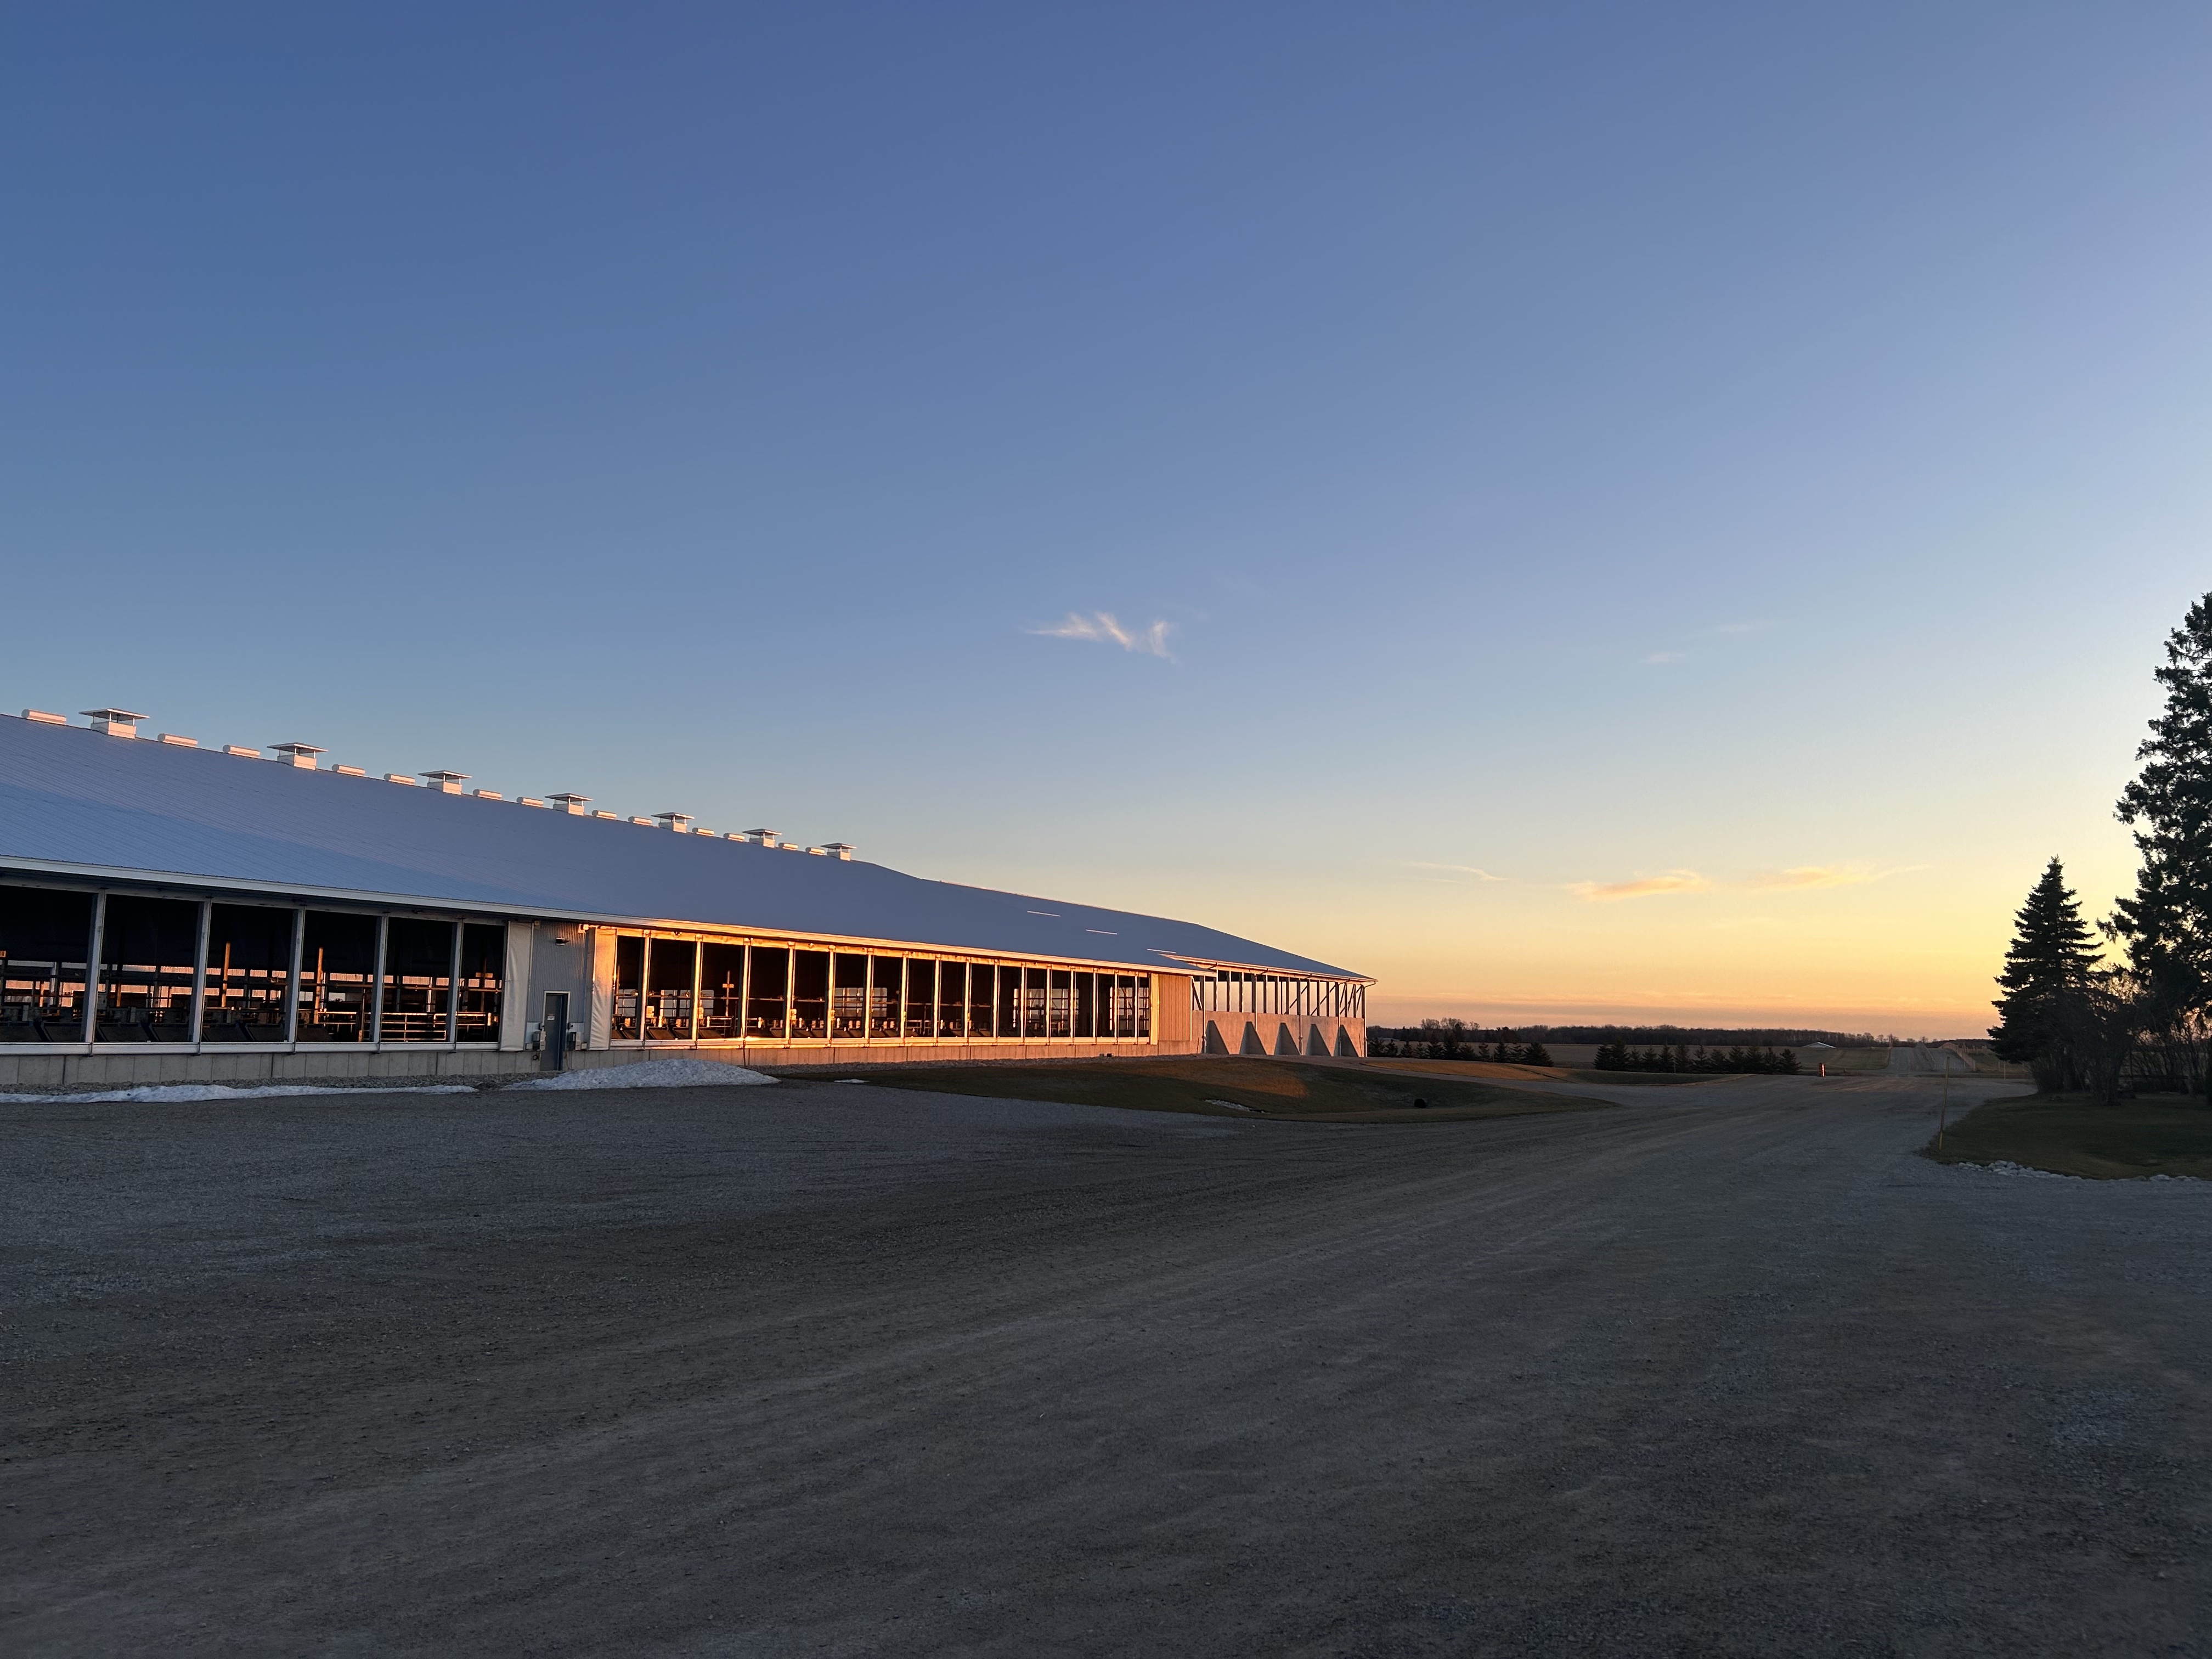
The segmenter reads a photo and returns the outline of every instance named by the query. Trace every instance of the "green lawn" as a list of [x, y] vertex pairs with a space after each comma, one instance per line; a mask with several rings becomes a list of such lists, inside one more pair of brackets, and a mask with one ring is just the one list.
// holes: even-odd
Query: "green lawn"
[[876, 1086], [967, 1095], [1235, 1116], [1249, 1115], [1305, 1121], [1377, 1122], [1432, 1121], [1603, 1109], [1608, 1102], [1520, 1090], [1470, 1079], [1394, 1075], [1358, 1066], [1322, 1066], [1287, 1060], [1181, 1056], [1169, 1059], [892, 1066], [849, 1073]]
[[1939, 1152], [1932, 1138], [1923, 1153], [1939, 1162], [1984, 1164], [2000, 1160], [2068, 1175], [2111, 1180], [2162, 1174], [2212, 1178], [2212, 1109], [2200, 1097], [2147, 1097], [2111, 1106], [2096, 1106], [2084, 1095], [2036, 1095], [1989, 1102], [1948, 1127]]

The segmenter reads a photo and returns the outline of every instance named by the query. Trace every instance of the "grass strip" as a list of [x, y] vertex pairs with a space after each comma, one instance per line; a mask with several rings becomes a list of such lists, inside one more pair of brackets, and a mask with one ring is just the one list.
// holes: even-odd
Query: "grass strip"
[[1476, 1061], [1381, 1058], [1366, 1062], [1371, 1069], [1433, 1077], [1487, 1079], [1527, 1079], [1555, 1081], [1586, 1081], [1631, 1086], [1672, 1086], [1717, 1080], [1723, 1073], [1669, 1073], [1622, 1072], [1589, 1068], [1529, 1066], [1516, 1062]]
[[1315, 1065], [1288, 1060], [1177, 1056], [1162, 1059], [894, 1066], [864, 1073], [871, 1085], [938, 1092], [1228, 1116], [1249, 1115], [1310, 1121], [1419, 1122], [1600, 1109], [1610, 1102], [1507, 1088], [1474, 1079], [1393, 1076], [1367, 1066]]
[[2212, 1178], [2212, 1109], [2201, 1097], [2147, 1097], [2100, 1107], [2083, 1094], [2014, 1096], [1985, 1103], [1946, 1128], [1940, 1152], [1932, 1138], [1923, 1153], [1937, 1162], [1987, 1164], [2001, 1160], [2061, 1174], [2098, 1179], [2139, 1178], [2155, 1174]]

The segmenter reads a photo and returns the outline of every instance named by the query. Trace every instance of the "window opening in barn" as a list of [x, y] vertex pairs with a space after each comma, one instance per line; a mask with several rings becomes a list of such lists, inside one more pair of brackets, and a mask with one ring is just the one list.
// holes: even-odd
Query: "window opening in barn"
[[967, 1035], [967, 997], [968, 964], [956, 962], [939, 963], [938, 975], [937, 1035], [941, 1037], [960, 1038]]
[[646, 940], [640, 935], [618, 935], [616, 942], [611, 1034], [615, 1041], [635, 1041], [641, 1037], [643, 1028], [642, 996]]
[[1151, 975], [1137, 975], [1133, 983], [1133, 1036], [1139, 1040], [1148, 1040], [1152, 1035], [1152, 981]]
[[101, 938], [101, 960], [95, 1036], [99, 1042], [190, 1042], [191, 1000], [200, 907], [197, 902], [110, 894]]
[[701, 1038], [724, 1039], [738, 1038], [744, 1032], [743, 1008], [745, 947], [738, 945], [708, 943], [701, 946], [700, 988], [696, 1030]]
[[896, 1039], [901, 1033], [903, 959], [880, 956], [870, 958], [866, 1035], [872, 1039]]
[[310, 1042], [366, 1042], [373, 1030], [374, 986], [379, 923], [375, 916], [309, 910], [306, 915], [303, 935], [299, 1041]]
[[909, 959], [906, 965], [906, 993], [904, 1034], [908, 1038], [929, 1038], [936, 1033], [935, 1000], [938, 994], [939, 963], [931, 959]]
[[831, 996], [831, 1036], [842, 1039], [861, 1039], [866, 1035], [867, 957], [864, 955], [840, 951], [834, 955]]
[[1048, 971], [1048, 1036], [1064, 1038], [1073, 1036], [1073, 976], [1070, 970], [1054, 969]]
[[1073, 1036], [1079, 1039], [1094, 1037], [1097, 1033], [1096, 1008], [1096, 974], [1091, 972], [1076, 972], [1073, 976]]
[[645, 1004], [645, 1036], [649, 1041], [690, 1041], [692, 1036], [693, 989], [697, 966], [697, 946], [695, 941], [656, 937], [648, 941]]
[[969, 970], [969, 1036], [975, 1037], [989, 1038], [996, 1033], [997, 971], [994, 964], [970, 963]]
[[819, 1039], [829, 1035], [830, 954], [825, 951], [799, 950], [794, 953], [792, 1028], [793, 1037]]
[[454, 939], [453, 922], [418, 918], [393, 917], [388, 921], [380, 1040], [391, 1042], [447, 1042], [447, 1016]]
[[1047, 1035], [1045, 969], [1035, 968], [1023, 969], [1023, 1010], [1020, 1030], [1024, 1037], [1042, 1038]]
[[997, 969], [997, 990], [996, 1034], [1003, 1038], [1020, 1036], [1021, 969], [1000, 963]]
[[503, 923], [464, 923], [461, 936], [460, 977], [456, 1001], [455, 1040], [464, 1043], [497, 1042], [502, 1006], [507, 929]]
[[781, 1040], [787, 1036], [789, 969], [792, 952], [788, 947], [757, 945], [750, 948], [745, 1033], [748, 1036]]
[[86, 975], [94, 904], [92, 894], [0, 885], [0, 1041], [24, 1042], [76, 1042], [82, 1037]]
[[217, 904], [211, 908], [202, 1022], [202, 1041], [221, 1042], [272, 1042], [284, 1040], [295, 912], [272, 907]]

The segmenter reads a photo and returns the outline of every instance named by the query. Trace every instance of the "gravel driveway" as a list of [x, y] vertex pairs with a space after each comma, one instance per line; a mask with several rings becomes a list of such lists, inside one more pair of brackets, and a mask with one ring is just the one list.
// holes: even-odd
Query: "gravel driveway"
[[[1938, 1079], [1885, 1077], [1618, 1090], [1614, 1112], [1398, 1127], [1296, 1126], [800, 1085], [587, 1095], [330, 1097], [184, 1107], [46, 1104], [4, 1108], [6, 1566], [0, 1650], [26, 1655], [2212, 1654], [2212, 1183], [2031, 1179], [1925, 1163]], [[1954, 1110], [1990, 1089], [1953, 1083]]]

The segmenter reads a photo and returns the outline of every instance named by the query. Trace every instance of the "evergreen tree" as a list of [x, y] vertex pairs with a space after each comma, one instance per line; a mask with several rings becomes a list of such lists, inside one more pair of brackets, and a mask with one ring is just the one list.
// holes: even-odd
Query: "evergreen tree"
[[1692, 1068], [1701, 1073], [1718, 1070], [1717, 1065], [1711, 1058], [1705, 1047], [1701, 1043], [1697, 1048], [1692, 1058]]
[[1994, 1053], [2003, 1060], [2028, 1063], [2041, 1089], [2051, 1091], [2082, 1087], [2083, 1078], [2077, 1042], [2095, 955], [2089, 929], [2081, 920], [2075, 895], [2064, 886], [2061, 861], [2054, 856], [2016, 915], [2016, 933], [1998, 981], [2004, 994], [1995, 1003], [2001, 1024], [1990, 1029]]
[[1784, 1048], [1778, 1056], [1778, 1071], [1784, 1075], [1797, 1075], [1801, 1068], [1794, 1049]]
[[1522, 1064], [1539, 1066], [1551, 1066], [1553, 1062], [1546, 1048], [1540, 1042], [1531, 1041], [1524, 1052]]
[[2142, 769], [2117, 803], [2117, 817], [2131, 828], [2141, 860], [2136, 892], [2118, 903], [2106, 930], [2126, 947], [2142, 1024], [2166, 1036], [2179, 1036], [2194, 1046], [2212, 1003], [2212, 592], [2194, 605], [2165, 643], [2166, 665], [2154, 672], [2166, 694], [2166, 706], [2136, 752]]

